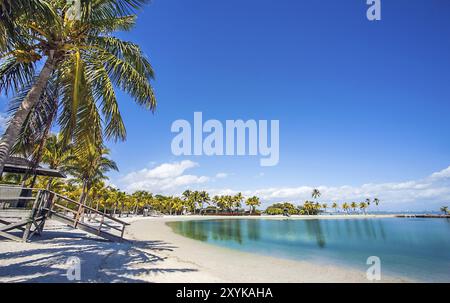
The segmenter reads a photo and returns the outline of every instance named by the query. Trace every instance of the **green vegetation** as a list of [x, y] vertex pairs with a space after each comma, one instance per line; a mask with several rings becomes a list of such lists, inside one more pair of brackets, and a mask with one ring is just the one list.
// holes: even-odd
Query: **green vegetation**
[[[295, 206], [294, 203], [288, 202], [280, 203], [276, 203], [268, 207], [265, 211], [266, 214], [271, 215], [281, 215], [285, 213], [285, 211], [291, 215], [316, 215], [323, 212], [327, 212], [328, 207], [328, 203], [323, 203], [321, 204], [317, 202], [306, 201], [301, 205]], [[338, 212], [339, 209], [342, 209], [346, 214], [355, 213], [360, 213], [367, 214], [367, 211], [370, 205], [370, 199], [366, 199], [365, 201], [360, 203], [354, 202], [349, 203], [345, 202], [340, 207], [338, 203], [333, 202], [331, 206], [334, 210], [334, 212]], [[320, 191], [316, 189], [313, 189], [311, 196], [315, 199], [319, 198], [321, 195]], [[373, 202], [378, 206], [380, 202], [378, 198], [374, 198]]]
[[[129, 31], [134, 27], [136, 20], [135, 12], [143, 7], [147, 0], [119, 0], [81, 1], [81, 10], [79, 16], [74, 16], [73, 8], [64, 0], [0, 0], [0, 92], [12, 97], [10, 110], [12, 117], [0, 142], [0, 174], [9, 155], [15, 152], [12, 146], [33, 147], [39, 144], [43, 145], [54, 122], [58, 123], [64, 144], [77, 144], [79, 150], [84, 149], [89, 150], [93, 145], [101, 152], [104, 139], [121, 140], [126, 139], [126, 131], [122, 119], [115, 89], [120, 89], [132, 97], [136, 103], [153, 111], [156, 106], [156, 99], [150, 82], [155, 75], [149, 62], [137, 44], [117, 38], [114, 34], [120, 31]], [[34, 153], [35, 161], [40, 162], [40, 153]]]
[[[144, 192], [137, 192], [131, 195], [106, 185], [106, 172], [118, 169], [116, 163], [108, 157], [109, 152], [104, 145], [104, 140], [125, 140], [126, 132], [115, 91], [120, 90], [131, 96], [137, 104], [151, 111], [155, 110], [156, 100], [150, 81], [154, 78], [154, 72], [147, 58], [137, 44], [117, 38], [114, 33], [133, 30], [137, 18], [136, 14], [149, 0], [116, 0], [82, 1], [79, 13], [65, 0], [0, 0], [0, 93], [10, 97], [10, 113], [12, 117], [0, 142], [0, 173], [3, 183], [50, 189], [95, 208], [115, 214], [138, 213], [146, 205], [157, 205], [158, 210], [164, 212], [180, 212], [180, 198], [157, 196]], [[33, 170], [42, 162], [52, 169], [60, 170], [70, 176], [69, 181], [26, 175], [2, 174], [5, 162], [11, 154], [31, 160]], [[59, 130], [59, 135], [50, 134], [55, 122]]]

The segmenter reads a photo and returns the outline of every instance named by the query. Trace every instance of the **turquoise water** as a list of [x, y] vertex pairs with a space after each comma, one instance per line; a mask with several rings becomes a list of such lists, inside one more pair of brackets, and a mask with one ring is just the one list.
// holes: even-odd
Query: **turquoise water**
[[187, 237], [217, 245], [249, 252], [289, 259], [346, 265], [365, 270], [369, 267], [366, 263], [368, 256], [378, 256], [381, 261], [381, 267], [382, 273], [406, 277], [417, 280], [435, 282], [450, 282], [450, 219], [394, 218], [385, 218], [379, 219], [369, 218], [365, 219], [280, 220], [262, 219], [227, 219], [169, 222], [168, 225], [177, 233]]

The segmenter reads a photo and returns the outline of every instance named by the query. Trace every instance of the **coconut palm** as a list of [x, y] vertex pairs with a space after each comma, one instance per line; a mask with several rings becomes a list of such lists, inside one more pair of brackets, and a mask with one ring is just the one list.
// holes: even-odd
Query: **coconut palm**
[[322, 207], [324, 210], [324, 212], [327, 212], [328, 204], [327, 203], [323, 203], [322, 206]]
[[375, 198], [374, 197], [373, 202], [376, 206], [377, 208], [377, 212], [378, 210], [378, 206], [380, 202], [381, 201], [377, 198]]
[[43, 19], [48, 18], [50, 21], [53, 17], [53, 11], [49, 6], [48, 1], [42, 0], [0, 0], [0, 51], [3, 51], [7, 46], [9, 39], [13, 39], [20, 40], [22, 37], [20, 29], [17, 25], [20, 19], [34, 17], [38, 16]]
[[228, 205], [227, 200], [225, 196], [215, 196], [213, 199], [215, 202], [219, 210], [220, 209], [222, 211], [227, 209], [228, 207]]
[[368, 204], [365, 202], [360, 202], [359, 205], [359, 207], [364, 214], [366, 213], [366, 208], [367, 210]]
[[245, 203], [246, 205], [250, 207], [250, 214], [252, 214], [255, 210], [256, 206], [259, 206], [261, 203], [259, 198], [255, 196], [248, 198]]
[[[13, 23], [14, 31], [19, 31], [21, 35], [3, 30], [0, 40], [0, 83], [0, 93], [11, 93], [22, 98], [0, 142], [0, 175], [3, 170], [4, 164], [11, 150], [33, 109], [39, 106], [43, 94], [51, 85], [58, 93], [58, 101], [54, 106], [61, 108], [58, 120], [62, 134], [68, 143], [73, 138], [77, 143], [88, 140], [97, 143], [104, 139], [125, 140], [126, 133], [118, 105], [115, 86], [131, 95], [137, 103], [151, 110], [155, 110], [156, 100], [150, 82], [154, 75], [151, 65], [137, 45], [131, 42], [123, 41], [113, 36], [115, 31], [128, 31], [132, 29], [136, 19], [135, 12], [145, 4], [148, 0], [121, 0], [81, 1], [80, 18], [73, 18], [70, 13], [71, 7], [64, 1], [42, 1], [34, 0], [30, 2], [45, 4], [45, 17], [38, 13], [25, 16], [21, 14], [10, 20], [2, 21], [0, 29], [6, 27], [8, 23]], [[0, 0], [2, 8], [14, 3], [24, 2], [24, 0]]]
[[127, 198], [127, 197], [126, 193], [122, 191], [118, 191], [116, 197], [116, 201], [114, 214], [115, 216], [116, 211], [118, 206], [120, 206], [119, 218], [120, 216], [121, 218], [124, 212], [124, 209]]
[[[75, 159], [73, 153], [73, 145], [65, 143], [61, 135], [52, 135], [46, 138], [45, 144], [42, 149], [40, 158], [41, 158], [40, 162], [47, 164], [49, 168], [57, 170], [64, 172], [67, 170], [67, 166], [70, 165], [70, 162]], [[49, 178], [47, 188], [50, 189], [53, 178]]]
[[209, 204], [210, 200], [211, 200], [209, 195], [210, 194], [205, 191], [200, 191], [198, 194], [198, 201], [200, 208], [199, 214], [202, 214], [205, 202], [207, 204]]
[[235, 195], [234, 194], [233, 200], [234, 200], [232, 204], [232, 208], [238, 209], [241, 208], [243, 200], [244, 200], [244, 198], [241, 192], [240, 192]]
[[313, 189], [312, 193], [311, 195], [313, 199], [316, 199], [320, 197], [321, 195], [320, 191], [317, 189]]
[[352, 202], [350, 205], [351, 209], [352, 207], [353, 212], [356, 212], [356, 207], [357, 209], [358, 205], [356, 202]]
[[337, 210], [339, 207], [339, 205], [335, 202], [333, 202], [332, 207], [335, 211], [336, 213], [337, 211]]
[[118, 170], [116, 163], [108, 158], [109, 150], [104, 147], [99, 147], [89, 144], [85, 144], [81, 147], [76, 148], [73, 158], [67, 168], [68, 172], [82, 185], [82, 193], [80, 197], [80, 203], [85, 203], [86, 195], [94, 182], [107, 179], [105, 173], [111, 170]]
[[348, 203], [345, 202], [344, 204], [343, 202], [342, 209], [347, 212], [348, 215], [350, 207]]
[[440, 208], [440, 211], [444, 213], [445, 214], [447, 214], [449, 212], [448, 207], [449, 206], [444, 206]]

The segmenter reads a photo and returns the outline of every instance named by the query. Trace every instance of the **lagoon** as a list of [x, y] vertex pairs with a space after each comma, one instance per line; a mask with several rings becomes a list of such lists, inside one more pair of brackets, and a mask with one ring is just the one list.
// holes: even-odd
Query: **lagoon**
[[248, 252], [282, 258], [326, 264], [334, 264], [353, 267], [364, 270], [369, 267], [366, 263], [368, 257], [375, 256], [380, 257], [382, 274], [386, 274], [404, 277], [418, 281], [437, 282], [450, 282], [450, 219], [404, 218], [318, 219], [282, 219], [278, 220], [258, 218], [259, 219], [221, 219], [176, 221], [167, 223], [173, 231], [181, 235], [215, 245]]

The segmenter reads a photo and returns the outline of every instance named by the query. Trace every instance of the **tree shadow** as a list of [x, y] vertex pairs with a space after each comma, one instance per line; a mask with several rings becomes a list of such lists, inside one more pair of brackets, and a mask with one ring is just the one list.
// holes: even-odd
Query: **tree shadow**
[[[143, 282], [148, 281], [150, 275], [167, 275], [171, 274], [193, 272], [198, 270], [190, 268], [173, 268], [165, 264], [167, 258], [163, 252], [172, 251], [178, 247], [163, 241], [142, 241], [110, 242], [81, 232], [73, 231], [69, 232], [48, 230], [44, 232], [42, 236], [34, 238], [33, 243], [17, 243], [22, 250], [16, 249], [2, 253], [0, 259], [4, 264], [0, 269], [0, 282], [26, 282], [30, 283], [37, 282], [41, 283], [52, 282], [65, 283], [70, 282], [67, 277], [67, 269], [71, 266], [66, 262], [72, 257], [77, 257], [80, 261], [81, 282]], [[0, 239], [0, 245], [7, 242]]]

